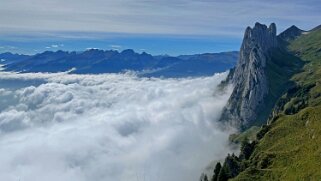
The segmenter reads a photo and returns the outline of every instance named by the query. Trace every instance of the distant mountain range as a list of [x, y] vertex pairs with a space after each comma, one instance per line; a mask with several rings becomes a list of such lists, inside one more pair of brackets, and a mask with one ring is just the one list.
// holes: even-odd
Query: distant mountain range
[[110, 50], [105, 50], [91, 49], [83, 52], [69, 52], [60, 50], [55, 52], [49, 51], [34, 55], [24, 55], [8, 53], [4, 53], [0, 54], [0, 64], [4, 64], [5, 71], [30, 72], [58, 72], [67, 71], [73, 69], [72, 73], [83, 74], [116, 73], [127, 71], [136, 71], [140, 76], [155, 77], [175, 77], [198, 76], [203, 76], [212, 75], [218, 72], [223, 72], [235, 66], [239, 53], [236, 51], [217, 53], [210, 53], [191, 55], [183, 55], [175, 57], [166, 55], [162, 56], [153, 56], [144, 52], [142, 53], [137, 53], [130, 49], [125, 50], [121, 52]]

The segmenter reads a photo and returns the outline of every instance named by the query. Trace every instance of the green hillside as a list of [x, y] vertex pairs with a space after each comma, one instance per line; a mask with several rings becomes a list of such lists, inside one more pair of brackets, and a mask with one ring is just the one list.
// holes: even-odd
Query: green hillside
[[275, 108], [275, 116], [270, 120], [271, 124], [266, 128], [268, 130], [263, 137], [258, 142], [249, 160], [248, 168], [232, 180], [321, 180], [321, 30], [315, 30], [315, 31], [302, 35], [291, 43], [288, 47], [291, 52], [300, 58], [306, 63], [303, 68], [302, 72], [294, 75], [291, 80], [297, 84], [292, 88], [279, 100], [278, 104]]
[[[217, 175], [222, 180], [233, 177], [232, 181], [265, 180], [299, 181], [306, 180], [321, 180], [321, 28], [316, 30], [306, 33], [289, 43], [286, 50], [305, 62], [302, 70], [289, 77], [292, 85], [287, 86], [287, 90], [278, 100], [273, 109], [273, 114], [268, 121], [269, 125], [264, 126], [258, 131], [256, 140], [250, 143], [243, 139], [240, 156], [228, 156], [222, 166], [222, 172]], [[272, 77], [268, 77], [276, 82], [271, 88], [277, 91], [278, 87], [280, 81], [285, 82], [282, 78]], [[275, 75], [273, 71], [269, 76]], [[278, 76], [282, 70], [279, 70]], [[283, 71], [288, 71], [284, 68]]]

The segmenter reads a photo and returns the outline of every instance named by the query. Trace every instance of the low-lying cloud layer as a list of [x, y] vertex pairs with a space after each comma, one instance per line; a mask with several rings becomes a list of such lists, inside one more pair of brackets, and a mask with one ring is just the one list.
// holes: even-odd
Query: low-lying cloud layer
[[72, 180], [83, 181], [107, 181], [111, 180], [128, 181], [146, 181], [197, 180], [201, 172], [210, 160], [223, 158], [228, 150], [227, 143], [228, 133], [218, 129], [215, 121], [228, 98], [229, 93], [215, 93], [216, 85], [226, 77], [226, 73], [214, 75], [210, 77], [175, 79], [155, 79], [139, 78], [134, 75], [128, 74], [79, 75], [34, 73], [26, 74], [8, 73], [0, 72], [0, 180], [13, 181], [68, 181]]

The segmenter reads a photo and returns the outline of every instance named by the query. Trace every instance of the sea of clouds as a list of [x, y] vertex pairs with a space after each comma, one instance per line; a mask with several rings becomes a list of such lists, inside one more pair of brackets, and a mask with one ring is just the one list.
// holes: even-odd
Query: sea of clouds
[[76, 75], [64, 73], [26, 73], [0, 72], [0, 180], [13, 181], [160, 181], [194, 181], [198, 179], [203, 170], [211, 160], [224, 158], [229, 150], [227, 139], [230, 132], [219, 129], [216, 121], [229, 96], [231, 91], [222, 92], [217, 90], [217, 85], [226, 77], [227, 73], [223, 73], [208, 77], [171, 79], [141, 78], [129, 73], [122, 74]]

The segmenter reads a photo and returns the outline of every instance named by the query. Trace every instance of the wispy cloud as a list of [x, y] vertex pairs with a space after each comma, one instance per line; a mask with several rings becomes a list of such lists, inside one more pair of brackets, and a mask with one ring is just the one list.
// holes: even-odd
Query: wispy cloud
[[[303, 29], [308, 30], [318, 25], [321, 18], [321, 3], [317, 0], [285, 0], [281, 1], [273, 0], [268, 1], [254, 0], [174, 0], [93, 0], [89, 1], [83, 0], [53, 0], [49, 1], [37, 0], [12, 0], [0, 2], [0, 46], [7, 45], [14, 45], [20, 48], [15, 50], [7, 48], [0, 49], [0, 53], [8, 51], [19, 53], [30, 54], [34, 53], [33, 49], [46, 50], [57, 50], [52, 45], [65, 44], [64, 48], [60, 45], [58, 49], [82, 51], [88, 47], [97, 47], [103, 49], [111, 49], [118, 50], [129, 48], [142, 52], [141, 48], [148, 49], [148, 53], [155, 54], [169, 54], [173, 55], [238, 50], [246, 27], [251, 26], [256, 22], [267, 24], [275, 21], [279, 33], [294, 24]], [[122, 48], [116, 47], [110, 47], [110, 45], [122, 45]]]
[[44, 47], [47, 49], [56, 49], [64, 47], [64, 44], [53, 44], [49, 46]]
[[304, 28], [311, 28], [317, 24], [321, 18], [321, 5], [319, 1], [313, 0], [302, 1], [296, 0], [274, 1], [264, 1], [246, 0], [242, 1], [228, 0], [215, 0], [211, 1], [207, 0], [179, 0], [175, 1], [165, 0], [124, 0], [120, 1], [108, 0], [94, 0], [90, 1], [80, 0], [71, 0], [67, 1], [61, 0], [48, 1], [34, 0], [13, 0], [1, 2], [0, 13], [0, 28], [4, 31], [9, 31], [13, 30], [18, 31], [26, 30], [31, 31], [81, 31], [129, 33], [136, 33], [177, 34], [211, 35], [240, 36], [245, 26], [250, 25], [257, 21], [265, 23], [276, 22], [283, 29], [293, 24], [296, 24]]
[[110, 45], [110, 48], [113, 50], [117, 50], [118, 51], [122, 49], [122, 46], [120, 45]]
[[18, 47], [10, 45], [3, 45], [5, 46], [0, 46], [0, 49], [10, 51], [19, 49], [18, 48]]
[[87, 48], [85, 49], [87, 50], [100, 50], [100, 48], [89, 47]]

